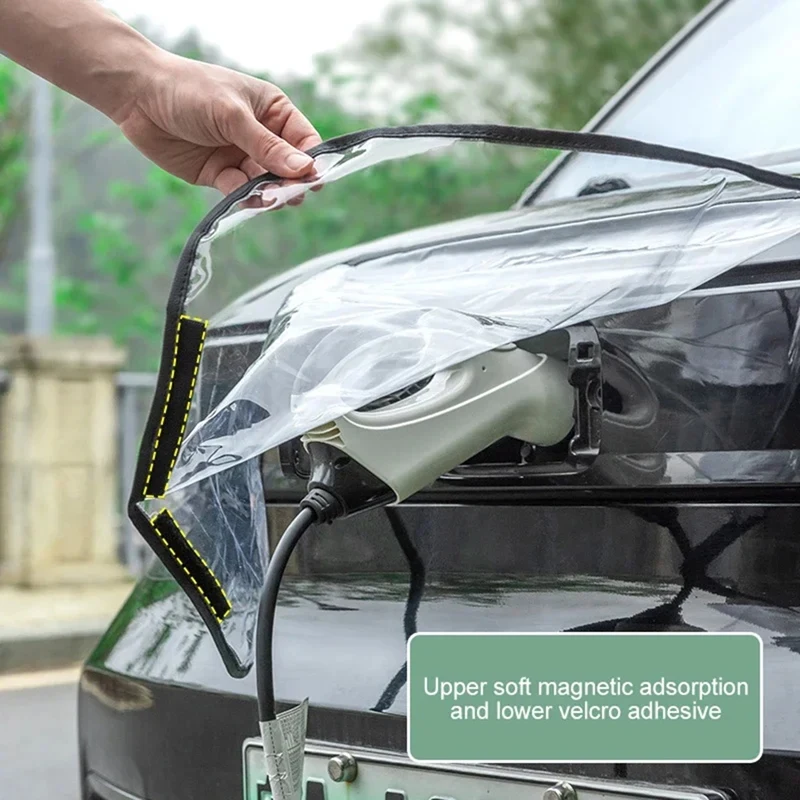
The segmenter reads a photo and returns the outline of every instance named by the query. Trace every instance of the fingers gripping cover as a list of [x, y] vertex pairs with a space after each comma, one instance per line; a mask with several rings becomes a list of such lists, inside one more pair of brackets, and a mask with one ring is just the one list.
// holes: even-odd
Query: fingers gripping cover
[[[430, 125], [369, 130], [333, 139], [313, 149], [317, 173], [307, 180], [289, 181], [265, 174], [224, 199], [207, 215], [187, 241], [177, 267], [167, 308], [162, 357], [155, 395], [143, 438], [128, 510], [131, 519], [203, 617], [231, 675], [244, 675], [252, 664], [252, 630], [268, 552], [265, 508], [258, 456], [289, 439], [495, 347], [588, 320], [664, 304], [797, 233], [800, 179], [712, 156], [605, 135], [486, 125]], [[701, 169], [678, 179], [643, 188], [554, 202], [480, 218], [479, 224], [443, 226], [438, 236], [410, 234], [395, 244], [392, 238], [314, 258], [292, 273], [283, 305], [270, 308], [277, 279], [265, 282], [266, 265], [280, 250], [280, 233], [300, 237], [294, 222], [298, 209], [265, 225], [264, 214], [282, 208], [314, 187], [332, 185], [312, 202], [330, 204], [331, 250], [336, 250], [335, 233], [351, 223], [336, 209], [337, 192], [363, 191], [357, 173], [384, 168], [389, 162], [416, 157], [422, 179], [435, 174], [442, 149], [456, 171], [468, 142], [491, 144], [491, 154], [517, 147], [591, 151], [676, 162]]]

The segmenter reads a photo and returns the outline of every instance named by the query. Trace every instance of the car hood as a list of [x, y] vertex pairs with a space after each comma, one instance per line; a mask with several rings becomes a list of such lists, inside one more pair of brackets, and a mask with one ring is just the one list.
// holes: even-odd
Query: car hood
[[[503, 232], [524, 229], [524, 221], [530, 214], [530, 209], [512, 209], [419, 228], [391, 235], [319, 256], [265, 281], [240, 297], [219, 313], [213, 320], [218, 334], [220, 329], [269, 322], [292, 290], [309, 277], [331, 267], [342, 264], [356, 264], [409, 249], [447, 242], [459, 241], [472, 236], [492, 232]], [[558, 205], [571, 206], [571, 202]]]
[[[324, 254], [296, 266], [288, 265], [286, 271], [259, 284], [235, 300], [214, 317], [211, 333], [213, 337], [225, 336], [228, 330], [249, 326], [259, 329], [269, 323], [293, 289], [314, 275], [332, 267], [344, 264], [355, 265], [403, 252], [482, 236], [511, 234], [526, 230], [533, 212], [540, 213], [544, 206], [548, 209], [552, 224], [562, 224], [580, 220], [590, 207], [593, 216], [618, 213], [624, 206], [626, 213], [641, 213], [670, 207], [669, 191], [676, 183], [660, 181], [644, 189], [618, 190], [602, 196], [578, 197], [538, 204], [534, 207], [519, 206], [505, 211], [483, 214], [410, 230], [362, 243], [352, 247]], [[800, 257], [800, 232], [743, 261], [742, 266], [757, 263], [791, 261]]]

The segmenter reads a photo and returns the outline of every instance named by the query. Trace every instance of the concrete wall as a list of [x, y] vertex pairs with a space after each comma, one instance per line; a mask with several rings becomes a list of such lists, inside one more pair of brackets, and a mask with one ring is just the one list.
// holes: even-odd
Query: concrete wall
[[116, 521], [117, 429], [116, 374], [123, 362], [124, 354], [105, 338], [43, 339], [15, 336], [0, 343], [0, 366], [9, 372], [10, 384], [0, 398], [0, 583], [31, 587], [119, 581], [126, 576], [118, 562]]

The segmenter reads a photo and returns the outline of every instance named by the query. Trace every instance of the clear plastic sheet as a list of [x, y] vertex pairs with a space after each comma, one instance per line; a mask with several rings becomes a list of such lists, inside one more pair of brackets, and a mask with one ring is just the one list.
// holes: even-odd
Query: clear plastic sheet
[[[572, 199], [453, 224], [316, 259], [288, 278], [293, 288], [276, 311], [273, 291], [285, 279], [278, 278], [263, 286], [257, 271], [231, 255], [230, 239], [239, 231], [279, 223], [264, 216], [318, 185], [331, 183], [394, 158], [422, 157], [453, 143], [453, 139], [374, 139], [343, 152], [317, 157], [317, 178], [311, 183], [265, 183], [216, 223], [198, 245], [185, 311], [211, 320], [185, 436], [164, 499], [143, 501], [148, 514], [167, 505], [224, 587], [234, 611], [222, 624], [223, 636], [244, 665], [252, 663], [252, 623], [268, 551], [260, 455], [310, 429], [482, 352], [568, 325], [663, 305], [796, 234], [800, 220], [799, 195], [708, 169], [694, 185], [663, 185], [620, 193]], [[468, 159], [472, 144], [463, 143], [450, 154]], [[252, 353], [236, 355], [237, 336]], [[325, 204], [327, 189], [310, 200]], [[225, 357], [220, 357], [220, 342], [230, 345]]]
[[666, 303], [796, 232], [797, 200], [783, 191], [757, 189], [749, 200], [744, 199], [741, 185], [730, 185], [722, 179], [692, 187], [678, 187], [660, 191], [661, 208], [610, 208], [607, 200], [587, 202], [578, 219], [562, 219], [564, 207], [538, 208], [516, 219], [515, 230], [487, 231], [471, 237], [380, 256], [361, 264], [339, 264], [312, 276], [293, 291], [276, 316], [260, 357], [212, 412], [197, 423], [185, 439], [172, 479], [173, 491], [218, 472], [447, 367], [498, 346], [575, 323]]

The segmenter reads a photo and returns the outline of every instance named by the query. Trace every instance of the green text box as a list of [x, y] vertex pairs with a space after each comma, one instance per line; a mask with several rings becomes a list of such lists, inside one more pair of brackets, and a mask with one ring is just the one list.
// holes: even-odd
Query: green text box
[[408, 747], [410, 757], [422, 761], [619, 762], [753, 762], [762, 754], [762, 641], [754, 634], [558, 634], [417, 634], [409, 640]]

